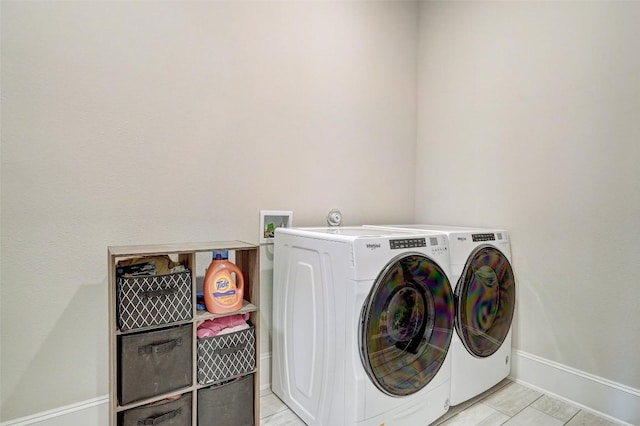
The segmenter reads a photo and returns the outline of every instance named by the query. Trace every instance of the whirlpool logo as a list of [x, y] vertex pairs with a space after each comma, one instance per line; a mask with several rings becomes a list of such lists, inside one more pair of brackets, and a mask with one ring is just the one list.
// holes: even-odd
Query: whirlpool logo
[[372, 250], [378, 249], [382, 246], [381, 245], [380, 243], [368, 243], [367, 242], [366, 247]]

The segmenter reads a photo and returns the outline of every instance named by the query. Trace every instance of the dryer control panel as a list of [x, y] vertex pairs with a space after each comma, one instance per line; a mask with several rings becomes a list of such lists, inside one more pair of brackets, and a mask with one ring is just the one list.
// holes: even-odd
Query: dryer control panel
[[390, 239], [389, 241], [390, 245], [390, 249], [394, 250], [395, 249], [400, 249], [415, 248], [426, 247], [426, 238], [404, 238], [402, 239]]
[[475, 242], [490, 241], [494, 241], [496, 240], [495, 235], [494, 233], [480, 233], [478, 234], [472, 234], [472, 241]]

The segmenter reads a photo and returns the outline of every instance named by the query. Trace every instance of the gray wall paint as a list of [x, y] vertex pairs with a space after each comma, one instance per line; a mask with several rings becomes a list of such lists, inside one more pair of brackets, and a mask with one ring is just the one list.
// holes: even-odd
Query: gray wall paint
[[640, 17], [640, 2], [428, 2], [420, 4], [419, 97], [416, 210], [416, 221], [505, 227], [511, 231], [513, 259], [518, 285], [518, 304], [514, 340], [515, 348], [638, 389], [640, 385], [640, 290], [637, 260], [640, 256], [640, 115], [640, 39], [636, 30]]
[[[1, 2], [2, 75], [1, 216], [1, 420], [11, 419], [107, 394], [107, 245], [239, 239], [258, 242], [258, 210], [293, 210], [295, 225], [321, 225], [330, 208], [340, 207], [346, 224], [412, 220], [415, 186], [417, 2], [21, 2]], [[268, 327], [270, 315], [270, 275], [263, 272], [263, 321]], [[268, 350], [268, 329], [264, 329], [262, 348]], [[263, 269], [269, 271], [270, 259], [265, 255]]]

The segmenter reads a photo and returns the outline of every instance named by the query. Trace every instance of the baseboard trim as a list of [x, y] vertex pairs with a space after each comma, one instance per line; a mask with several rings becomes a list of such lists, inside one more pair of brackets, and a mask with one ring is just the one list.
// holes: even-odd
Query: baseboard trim
[[260, 395], [262, 396], [271, 393], [271, 360], [272, 356], [271, 351], [267, 353], [262, 353], [260, 357]]
[[[94, 414], [97, 413], [103, 405], [108, 406], [109, 402], [108, 394], [103, 396], [80, 402], [60, 407], [20, 418], [7, 421], [0, 423], [0, 426], [25, 426], [39, 423], [48, 424], [50, 420], [61, 418], [67, 416], [71, 416], [77, 413], [85, 411], [85, 410], [93, 412], [90, 418], [98, 418], [100, 417]], [[60, 424], [65, 424], [63, 423], [57, 422]]]
[[546, 359], [520, 350], [513, 350], [512, 355], [512, 365], [510, 378], [515, 381], [577, 406], [582, 409], [617, 422], [621, 422], [631, 425], [640, 425], [640, 390]]

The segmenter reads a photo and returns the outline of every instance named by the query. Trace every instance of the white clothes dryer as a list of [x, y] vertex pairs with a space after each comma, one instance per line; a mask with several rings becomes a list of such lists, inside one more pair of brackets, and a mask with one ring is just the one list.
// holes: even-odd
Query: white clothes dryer
[[456, 405], [468, 400], [490, 388], [509, 375], [511, 366], [512, 332], [511, 326], [514, 314], [516, 285], [511, 264], [511, 251], [509, 233], [501, 229], [492, 229], [435, 225], [391, 225], [373, 227], [379, 229], [413, 230], [417, 232], [431, 231], [442, 232], [447, 235], [450, 249], [450, 261], [451, 279], [454, 284], [456, 310], [455, 333], [450, 350], [452, 359], [451, 392], [451, 405]]
[[329, 228], [279, 228], [275, 230], [272, 341], [272, 389], [307, 425], [420, 426], [430, 424], [448, 410], [450, 390], [450, 359], [448, 351], [454, 332], [454, 298], [448, 277], [449, 253], [445, 234], [426, 231], [421, 233], [350, 227]]

